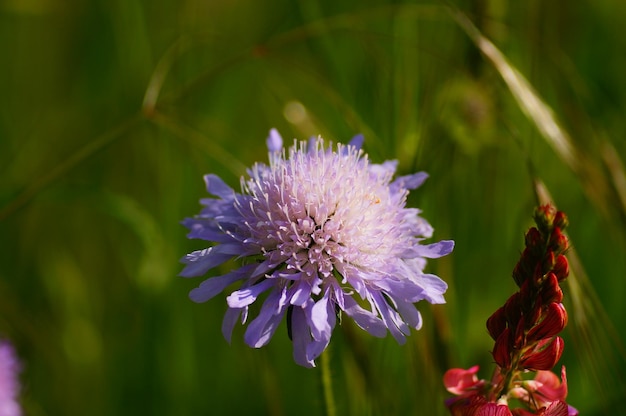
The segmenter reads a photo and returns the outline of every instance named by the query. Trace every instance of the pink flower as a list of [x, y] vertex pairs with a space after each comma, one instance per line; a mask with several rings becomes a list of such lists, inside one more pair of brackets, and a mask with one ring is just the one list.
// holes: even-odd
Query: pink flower
[[468, 398], [460, 398], [449, 406], [451, 414], [454, 416], [513, 416], [508, 406], [487, 401], [484, 397], [478, 395], [474, 395]]
[[476, 365], [466, 370], [465, 369], [455, 368], [449, 370], [444, 374], [443, 381], [446, 388], [450, 393], [463, 397], [467, 397], [475, 394], [484, 386], [485, 382], [484, 380], [479, 380], [476, 375], [480, 367]]
[[[546, 406], [548, 411], [556, 403], [560, 402], [564, 403], [568, 393], [566, 370], [565, 366], [561, 367], [561, 379], [551, 371], [538, 371], [534, 380], [527, 381], [526, 387], [531, 393], [538, 407]], [[574, 416], [578, 415], [578, 411], [571, 406], [566, 405], [568, 412], [563, 414], [569, 416]], [[552, 415], [552, 413], [546, 413], [546, 415]], [[561, 413], [553, 413], [555, 415]]]
[[21, 369], [21, 365], [17, 357], [14, 347], [6, 340], [0, 338], [0, 416], [21, 416], [22, 412], [18, 399], [20, 388], [18, 376]]
[[566, 368], [562, 365], [561, 374], [561, 380], [559, 380], [558, 376], [551, 371], [538, 371], [534, 380], [537, 386], [536, 392], [535, 393], [543, 403], [549, 403], [553, 401], [566, 399], [568, 392], [566, 373]]
[[570, 406], [568, 406], [565, 402], [561, 401], [555, 401], [547, 407], [543, 407], [535, 412], [530, 411], [522, 409], [516, 409], [512, 412], [514, 416], [575, 416], [579, 413], [569, 413]]

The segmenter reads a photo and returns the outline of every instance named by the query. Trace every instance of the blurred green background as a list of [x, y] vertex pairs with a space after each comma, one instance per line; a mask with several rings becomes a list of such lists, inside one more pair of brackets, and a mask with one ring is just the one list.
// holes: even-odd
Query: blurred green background
[[[335, 395], [339, 415], [446, 415], [441, 377], [447, 368], [481, 364], [480, 377], [489, 378], [493, 368], [485, 319], [517, 289], [511, 278], [536, 201], [534, 179], [542, 180], [556, 205], [570, 216], [572, 276], [563, 290], [570, 317], [561, 364], [567, 365], [571, 403], [585, 415], [624, 415], [626, 252], [626, 76], [626, 3], [606, 0], [556, 1], [464, 0], [451, 6], [439, 1], [152, 1], [3, 0], [0, 11], [0, 334], [13, 340], [24, 363], [22, 402], [28, 415], [207, 415], [212, 414], [324, 415], [318, 370], [297, 367], [283, 324], [268, 347], [256, 351], [245, 346], [239, 325], [229, 346], [220, 333], [221, 320], [226, 307], [223, 294], [205, 304], [193, 304], [186, 294], [202, 280], [177, 278], [183, 254], [206, 246], [200, 241], [189, 241], [179, 221], [200, 211], [198, 200], [206, 196], [201, 175], [215, 172], [236, 188], [247, 165], [266, 160], [265, 137], [273, 126], [288, 140], [318, 135], [344, 143], [357, 133], [366, 135], [365, 148], [375, 162], [399, 158], [400, 175], [425, 169], [431, 178], [408, 198], [435, 227], [435, 238], [457, 241], [453, 255], [430, 262], [428, 268], [448, 282], [447, 305], [420, 305], [426, 324], [401, 347], [390, 337], [376, 340], [346, 321], [334, 333], [330, 351]], [[513, 68], [522, 73], [551, 110], [533, 114], [540, 106], [518, 76], [503, 82], [506, 63], [484, 56], [455, 16], [457, 8], [506, 56]], [[554, 145], [554, 137], [569, 140], [565, 148]]]

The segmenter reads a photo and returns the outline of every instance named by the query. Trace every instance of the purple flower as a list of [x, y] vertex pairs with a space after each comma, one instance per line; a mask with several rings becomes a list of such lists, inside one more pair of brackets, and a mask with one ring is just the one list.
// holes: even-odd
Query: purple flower
[[20, 388], [18, 378], [18, 374], [21, 368], [20, 364], [17, 359], [13, 346], [8, 341], [0, 340], [0, 416], [19, 416], [22, 414], [20, 405], [17, 400]]
[[424, 273], [425, 259], [441, 257], [453, 251], [454, 241], [442, 241], [425, 246], [421, 241], [432, 236], [433, 229], [419, 214], [419, 209], [405, 207], [408, 190], [418, 188], [428, 176], [422, 172], [393, 179], [397, 161], [387, 161], [382, 164], [372, 164], [360, 148], [363, 138], [357, 135], [348, 145], [327, 146], [321, 138], [296, 143], [285, 152], [279, 133], [273, 129], [268, 137], [269, 165], [258, 163], [248, 170], [248, 177], [241, 179], [241, 193], [236, 192], [215, 175], [205, 175], [207, 191], [216, 197], [200, 200], [204, 207], [198, 216], [182, 221], [190, 230], [188, 237], [211, 241], [213, 246], [189, 254], [182, 259], [186, 266], [180, 275], [186, 277], [199, 276], [232, 258], [242, 261], [239, 268], [223, 275], [209, 278], [189, 294], [194, 302], [208, 301], [234, 282], [242, 281], [241, 286], [227, 297], [228, 308], [221, 328], [228, 342], [237, 319], [246, 324], [250, 306], [265, 293], [258, 315], [248, 324], [244, 337], [249, 347], [260, 348], [268, 343], [282, 319], [286, 316], [288, 332], [293, 342], [295, 362], [309, 368], [328, 345], [339, 315], [343, 313], [353, 319], [358, 326], [377, 337], [384, 337], [388, 330], [399, 343], [403, 343], [411, 328], [418, 329], [422, 326], [421, 316], [414, 304], [422, 299], [432, 303], [444, 303], [445, 282], [435, 275]]

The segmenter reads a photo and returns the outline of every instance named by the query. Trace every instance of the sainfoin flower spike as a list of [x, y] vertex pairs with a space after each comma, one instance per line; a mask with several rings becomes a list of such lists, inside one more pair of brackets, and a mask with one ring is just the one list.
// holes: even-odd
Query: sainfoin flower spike
[[[187, 265], [180, 274], [185, 277], [201, 276], [229, 260], [236, 259], [239, 267], [222, 275], [208, 278], [189, 293], [194, 302], [206, 302], [237, 281], [242, 284], [226, 298], [228, 308], [221, 328], [228, 342], [238, 320], [247, 325], [244, 338], [249, 347], [259, 348], [267, 345], [284, 317], [293, 346], [293, 357], [298, 364], [308, 367], [315, 366], [315, 360], [326, 348], [341, 314], [348, 316], [362, 329], [377, 337], [383, 337], [389, 332], [399, 343], [403, 343], [411, 328], [420, 329], [423, 319], [414, 304], [422, 300], [435, 304], [443, 302], [447, 284], [437, 276], [424, 271], [427, 258], [438, 258], [453, 251], [454, 242], [446, 240], [430, 244], [421, 243], [433, 235], [433, 229], [416, 208], [406, 208], [407, 192], [420, 186], [428, 176], [422, 172], [394, 178], [397, 162], [371, 163], [361, 149], [363, 136], [356, 136], [348, 145], [327, 143], [321, 138], [295, 143], [287, 150], [283, 149], [281, 134], [272, 129], [267, 140], [270, 164], [256, 163], [241, 180], [241, 192], [236, 191], [214, 174], [205, 175], [207, 192], [215, 197], [200, 200], [204, 207], [198, 215], [182, 222], [190, 231], [187, 237], [209, 241], [210, 247], [187, 254], [181, 261]], [[250, 307], [254, 302], [261, 303], [258, 314], [248, 323]]]
[[[520, 289], [487, 319], [487, 330], [495, 342], [492, 354], [497, 365], [491, 381], [479, 380], [477, 376], [478, 367], [474, 366], [467, 370], [455, 368], [447, 371], [443, 378], [446, 389], [455, 396], [445, 402], [453, 416], [507, 415], [514, 416], [540, 415], [547, 416], [577, 416], [579, 411], [565, 402], [567, 395], [567, 383], [565, 367], [561, 368], [561, 381], [551, 370], [561, 357], [564, 345], [563, 339], [558, 336], [568, 322], [567, 313], [562, 303], [563, 294], [558, 282], [565, 280], [569, 272], [568, 262], [564, 254], [570, 244], [562, 232], [568, 223], [566, 215], [549, 204], [536, 208], [534, 217], [537, 227], [532, 227], [525, 236], [526, 247], [513, 271], [513, 278]], [[527, 375], [534, 372], [534, 378], [529, 379]]]
[[21, 369], [21, 365], [18, 360], [13, 346], [6, 340], [0, 339], [0, 416], [20, 416], [22, 412], [18, 399], [20, 387], [18, 376]]

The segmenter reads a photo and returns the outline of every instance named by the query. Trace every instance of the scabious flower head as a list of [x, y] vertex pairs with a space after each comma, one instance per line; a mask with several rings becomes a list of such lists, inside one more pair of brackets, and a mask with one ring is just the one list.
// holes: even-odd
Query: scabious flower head
[[266, 294], [257, 316], [248, 325], [243, 338], [249, 346], [258, 348], [268, 344], [281, 320], [286, 316], [288, 332], [293, 342], [294, 359], [299, 364], [310, 368], [328, 345], [339, 314], [344, 313], [355, 321], [358, 326], [377, 337], [384, 337], [388, 330], [399, 343], [403, 343], [411, 328], [419, 329], [423, 321], [414, 304], [422, 299], [432, 303], [443, 303], [447, 285], [439, 277], [424, 272], [426, 259], [444, 256], [452, 251], [454, 243], [446, 240], [425, 246], [421, 241], [432, 236], [433, 230], [417, 209], [405, 207], [408, 191], [421, 185], [428, 176], [422, 172], [393, 179], [397, 161], [372, 164], [361, 150], [362, 136], [357, 136], [347, 145], [332, 146], [320, 138], [297, 142], [285, 152], [282, 146], [282, 139], [275, 129], [268, 136], [269, 164], [258, 163], [248, 170], [248, 176], [241, 179], [241, 192], [236, 192], [215, 175], [205, 175], [207, 191], [215, 197], [201, 200], [204, 207], [198, 216], [182, 221], [190, 230], [188, 237], [211, 241], [213, 245], [185, 256], [181, 261], [187, 265], [180, 274], [186, 277], [199, 276], [234, 257], [242, 262], [239, 268], [223, 275], [207, 279], [189, 294], [195, 302], [206, 302], [234, 282], [242, 281], [241, 286], [227, 297], [228, 309], [221, 329], [229, 342], [236, 321], [247, 322], [250, 307], [262, 294]]
[[17, 359], [14, 348], [9, 342], [0, 339], [0, 416], [19, 416], [22, 414], [18, 399], [19, 391], [20, 387], [18, 379], [18, 374], [21, 368], [19, 361]]

